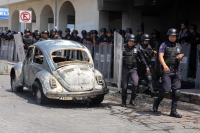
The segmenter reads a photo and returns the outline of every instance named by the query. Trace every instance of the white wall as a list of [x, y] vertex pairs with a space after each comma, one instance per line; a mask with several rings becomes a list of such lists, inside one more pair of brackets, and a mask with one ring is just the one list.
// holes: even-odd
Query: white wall
[[8, 27], [8, 20], [2, 20], [4, 19], [1, 20], [0, 18], [0, 27]]

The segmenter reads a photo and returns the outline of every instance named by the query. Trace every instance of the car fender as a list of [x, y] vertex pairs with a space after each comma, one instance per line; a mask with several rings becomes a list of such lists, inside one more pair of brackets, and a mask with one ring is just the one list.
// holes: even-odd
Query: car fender
[[[66, 91], [60, 84], [57, 80], [52, 74], [45, 70], [43, 70], [41, 71], [36, 74], [34, 79], [36, 80], [34, 81], [39, 81], [41, 83], [44, 95], [45, 93], [45, 96], [47, 91], [50, 92], [66, 92]], [[52, 79], [56, 81], [57, 88], [56, 86], [56, 88], [52, 88], [50, 84], [50, 80]], [[31, 89], [34, 91], [34, 88]]]
[[[101, 72], [96, 69], [94, 70], [95, 76], [95, 80], [96, 78], [95, 83], [95, 89], [98, 89], [99, 90], [107, 88], [105, 80]], [[102, 77], [104, 81], [103, 85], [98, 84], [97, 81], [96, 77], [98, 77], [98, 76]]]
[[18, 62], [18, 63], [14, 65], [11, 69], [10, 73], [10, 77], [12, 74], [15, 74], [16, 81], [16, 85], [19, 86], [23, 85], [23, 76], [22, 72], [23, 62]]

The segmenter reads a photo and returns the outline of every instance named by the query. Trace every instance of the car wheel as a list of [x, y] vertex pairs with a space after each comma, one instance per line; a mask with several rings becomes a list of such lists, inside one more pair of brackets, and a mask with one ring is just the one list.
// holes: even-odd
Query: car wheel
[[23, 86], [18, 86], [17, 88], [16, 84], [16, 80], [15, 75], [12, 75], [11, 78], [11, 88], [12, 92], [22, 92], [23, 90]]
[[97, 96], [97, 97], [92, 99], [92, 103], [95, 104], [101, 104], [104, 99], [104, 95], [101, 95]]
[[35, 82], [33, 85], [35, 92], [36, 99], [37, 103], [43, 105], [48, 103], [49, 99], [44, 95], [43, 91], [42, 86], [39, 82]]

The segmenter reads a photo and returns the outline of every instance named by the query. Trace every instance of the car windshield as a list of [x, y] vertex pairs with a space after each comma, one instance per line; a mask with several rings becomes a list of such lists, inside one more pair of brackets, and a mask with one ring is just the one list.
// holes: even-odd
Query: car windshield
[[90, 59], [86, 51], [82, 50], [78, 50], [68, 49], [66, 50], [62, 50], [54, 51], [52, 54], [52, 59], [54, 63], [57, 63], [58, 67], [66, 66], [67, 65], [82, 64], [89, 64], [90, 60]]

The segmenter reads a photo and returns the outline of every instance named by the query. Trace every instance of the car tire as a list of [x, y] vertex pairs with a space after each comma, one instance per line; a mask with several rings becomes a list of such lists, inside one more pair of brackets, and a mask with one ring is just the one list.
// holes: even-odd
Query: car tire
[[33, 86], [34, 88], [36, 100], [38, 104], [44, 105], [48, 103], [49, 101], [49, 99], [44, 95], [41, 83], [37, 81], [35, 82], [34, 82]]
[[97, 97], [92, 99], [92, 103], [95, 104], [101, 104], [102, 103], [104, 99], [104, 95], [101, 95], [97, 96]]
[[10, 80], [11, 84], [11, 88], [12, 92], [23, 92], [23, 86], [18, 86], [17, 88], [16, 83], [16, 79], [15, 75], [12, 75], [11, 78], [11, 82]]

